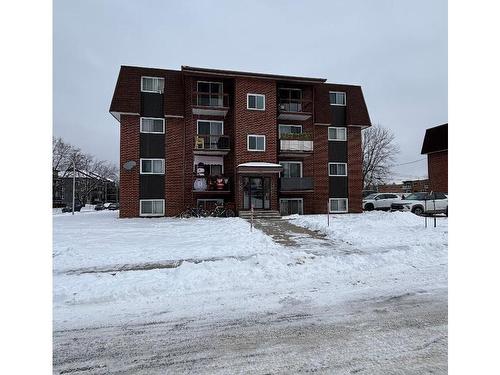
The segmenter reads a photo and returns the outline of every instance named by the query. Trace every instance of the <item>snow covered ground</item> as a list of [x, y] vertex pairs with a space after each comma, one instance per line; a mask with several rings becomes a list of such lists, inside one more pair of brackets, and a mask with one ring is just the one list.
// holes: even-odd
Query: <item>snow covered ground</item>
[[[273, 316], [279, 314], [298, 316], [306, 311], [308, 317], [325, 321], [347, 316], [356, 316], [354, 306], [365, 301], [394, 303], [401, 300], [413, 301], [416, 311], [424, 306], [438, 306], [439, 316], [446, 315], [447, 285], [447, 218], [439, 218], [437, 228], [424, 228], [424, 219], [409, 213], [372, 212], [353, 215], [332, 215], [328, 228], [325, 215], [292, 216], [291, 223], [326, 233], [328, 242], [321, 245], [302, 241], [300, 246], [290, 247], [279, 245], [259, 230], [250, 231], [249, 223], [239, 218], [176, 219], [166, 218], [142, 219], [118, 219], [118, 211], [83, 212], [74, 214], [53, 214], [54, 330], [63, 343], [66, 330], [100, 329], [104, 327], [142, 325], [184, 321], [197, 322], [247, 321], [251, 317]], [[441, 340], [447, 324], [440, 320], [437, 337]], [[59, 350], [58, 337], [55, 341], [55, 353]], [[375, 327], [379, 322], [370, 315]], [[423, 311], [426, 317], [433, 315], [428, 311]], [[402, 311], [399, 304], [394, 314]], [[423, 334], [423, 346], [428, 338]], [[376, 311], [385, 309], [377, 305]]]

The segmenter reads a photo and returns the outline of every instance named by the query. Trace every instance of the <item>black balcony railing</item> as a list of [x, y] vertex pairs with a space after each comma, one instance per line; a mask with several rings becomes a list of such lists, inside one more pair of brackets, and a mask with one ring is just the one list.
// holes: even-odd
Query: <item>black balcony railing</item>
[[195, 137], [195, 142], [194, 146], [195, 150], [215, 150], [213, 151], [222, 150], [230, 150], [230, 141], [228, 136], [222, 135], [209, 135], [197, 134]]
[[313, 190], [314, 186], [313, 179], [312, 177], [289, 177], [287, 178], [280, 178], [280, 185], [281, 183], [280, 190], [283, 191], [304, 191]]
[[226, 108], [229, 107], [229, 98], [228, 94], [211, 93], [205, 92], [193, 92], [193, 99], [194, 105], [201, 107]]
[[312, 112], [312, 101], [308, 100], [298, 99], [280, 99], [279, 102], [279, 111], [282, 112]]

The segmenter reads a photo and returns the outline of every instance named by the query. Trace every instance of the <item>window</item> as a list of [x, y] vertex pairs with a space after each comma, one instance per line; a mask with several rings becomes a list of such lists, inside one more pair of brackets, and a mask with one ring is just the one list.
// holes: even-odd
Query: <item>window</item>
[[142, 174], [164, 174], [164, 159], [141, 159], [140, 172]]
[[328, 163], [329, 167], [329, 176], [347, 176], [347, 164], [345, 163]]
[[141, 91], [145, 92], [162, 93], [163, 93], [164, 89], [164, 78], [154, 77], [141, 77]]
[[294, 161], [282, 161], [279, 163], [283, 166], [283, 170], [282, 177], [286, 178], [295, 177], [302, 177], [302, 162]]
[[197, 207], [200, 207], [206, 210], [210, 210], [215, 208], [216, 205], [224, 205], [224, 199], [220, 198], [222, 199], [197, 199]]
[[301, 134], [302, 132], [302, 125], [296, 125], [280, 124], [279, 127], [279, 131], [280, 137], [284, 134]]
[[204, 121], [198, 120], [197, 123], [197, 134], [206, 135], [223, 135], [223, 122], [221, 121]]
[[346, 104], [346, 93], [344, 92], [331, 92], [329, 93], [330, 97], [330, 104], [332, 105], [345, 106]]
[[265, 95], [259, 94], [247, 94], [247, 109], [256, 110], [265, 110]]
[[281, 198], [280, 201], [280, 213], [283, 217], [284, 216], [295, 214], [303, 214], [303, 199], [301, 198]]
[[197, 104], [201, 106], [223, 107], [223, 86], [222, 82], [217, 82], [197, 81]]
[[328, 130], [328, 140], [331, 141], [346, 141], [347, 137], [347, 129], [343, 127], [329, 127]]
[[164, 126], [165, 120], [161, 118], [147, 118], [141, 117], [140, 122], [140, 132], [143, 133], [151, 133], [164, 134]]
[[156, 200], [150, 199], [146, 200], [140, 200], [140, 216], [163, 216], [164, 214], [165, 203], [164, 199], [158, 199]]
[[250, 151], [265, 151], [265, 135], [248, 135], [247, 138], [247, 150]]
[[295, 88], [279, 88], [279, 105], [280, 110], [288, 112], [302, 112], [302, 90]]
[[333, 213], [341, 213], [348, 212], [348, 199], [346, 198], [330, 198], [329, 200], [330, 208], [330, 212]]
[[218, 164], [207, 164], [209, 165], [205, 165], [205, 175], [208, 176], [221, 176], [223, 173], [222, 165]]

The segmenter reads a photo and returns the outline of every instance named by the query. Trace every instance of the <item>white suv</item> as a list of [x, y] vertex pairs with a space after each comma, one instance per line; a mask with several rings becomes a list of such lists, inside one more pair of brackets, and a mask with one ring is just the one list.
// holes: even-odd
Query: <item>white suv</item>
[[429, 193], [425, 192], [418, 192], [407, 195], [403, 201], [391, 204], [391, 211], [410, 211], [418, 215], [432, 214], [445, 213], [448, 217], [448, 198], [446, 194], [438, 192]]
[[363, 210], [371, 211], [372, 210], [387, 210], [391, 209], [391, 204], [395, 202], [400, 202], [402, 198], [400, 194], [392, 193], [373, 193], [364, 198], [363, 199]]

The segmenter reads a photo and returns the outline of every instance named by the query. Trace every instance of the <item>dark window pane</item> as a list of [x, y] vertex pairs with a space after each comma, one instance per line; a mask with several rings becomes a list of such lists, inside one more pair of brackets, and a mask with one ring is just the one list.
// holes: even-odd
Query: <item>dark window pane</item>
[[152, 214], [153, 212], [153, 202], [151, 201], [143, 201], [142, 204], [142, 214]]
[[150, 160], [142, 160], [142, 172], [144, 173], [148, 173], [152, 172], [152, 161]]
[[198, 122], [198, 134], [201, 134], [206, 135], [210, 134], [210, 122], [200, 122], [202, 121]]
[[250, 138], [249, 136], [249, 149], [253, 150], [256, 149], [256, 137], [251, 136]]
[[198, 82], [198, 92], [202, 92], [206, 93], [210, 92], [210, 84], [205, 82]]
[[249, 104], [248, 102], [248, 107], [251, 108], [256, 108], [256, 97], [252, 95], [251, 94], [248, 98]]

